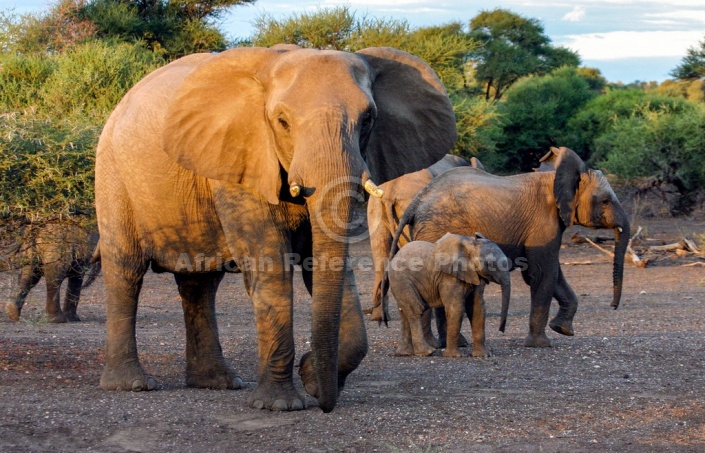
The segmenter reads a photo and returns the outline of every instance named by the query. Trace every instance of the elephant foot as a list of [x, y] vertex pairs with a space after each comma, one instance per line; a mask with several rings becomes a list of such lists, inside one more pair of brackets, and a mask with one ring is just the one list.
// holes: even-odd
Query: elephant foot
[[144, 391], [156, 389], [156, 382], [138, 365], [127, 366], [115, 368], [107, 364], [102, 374], [100, 381], [100, 387], [105, 390], [126, 391]]
[[248, 398], [248, 405], [253, 408], [258, 409], [266, 409], [274, 411], [296, 411], [305, 409], [306, 407], [304, 398], [300, 395], [291, 382], [286, 383], [260, 382], [256, 388]]
[[74, 312], [64, 312], [65, 317], [68, 322], [80, 322], [81, 320], [79, 316]]
[[242, 380], [235, 371], [226, 365], [220, 365], [207, 370], [187, 370], [186, 377], [186, 385], [190, 387], [214, 389], [227, 390], [235, 390], [243, 388], [244, 384]]
[[436, 350], [436, 348], [434, 348], [428, 345], [424, 345], [420, 346], [418, 345], [414, 347], [414, 355], [419, 356], [423, 356], [423, 357], [432, 355]]
[[67, 319], [63, 313], [57, 313], [55, 314], [47, 314], [48, 322], [51, 323], [66, 323]]
[[471, 355], [472, 357], [481, 358], [487, 358], [491, 356], [491, 355], [487, 349], [483, 346], [482, 347], [474, 346]]
[[531, 347], [542, 348], [551, 347], [551, 343], [545, 333], [537, 334], [530, 334], [526, 338], [524, 342], [524, 347]]
[[406, 344], [400, 344], [395, 351], [395, 355], [400, 356], [410, 356], [414, 354], [414, 350], [412, 345]]
[[448, 348], [443, 351], [442, 356], [444, 357], [455, 358], [459, 358], [463, 357], [463, 355], [458, 348]]
[[20, 317], [20, 310], [17, 306], [17, 305], [11, 302], [10, 302], [6, 304], [5, 309], [6, 313], [11, 320], [15, 322], [18, 322]]
[[549, 326], [551, 329], [560, 334], [568, 336], [574, 336], [574, 332], [571, 320], [557, 317], [550, 321]]
[[383, 317], [383, 309], [381, 304], [377, 306], [370, 309], [370, 321], [381, 321]]

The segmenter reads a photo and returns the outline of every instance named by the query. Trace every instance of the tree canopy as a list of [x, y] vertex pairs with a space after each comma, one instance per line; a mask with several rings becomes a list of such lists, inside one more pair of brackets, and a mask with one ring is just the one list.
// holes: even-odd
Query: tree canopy
[[689, 48], [686, 55], [678, 66], [671, 71], [671, 74], [674, 78], [682, 80], [690, 80], [705, 79], [705, 39], [696, 46]]
[[578, 54], [565, 48], [551, 46], [549, 37], [545, 35], [543, 27], [537, 19], [528, 19], [510, 11], [500, 8], [489, 11], [483, 11], [469, 21], [469, 36], [482, 44], [469, 55], [473, 61], [474, 77], [477, 87], [484, 91], [486, 99], [500, 99], [508, 87], [522, 77], [533, 74], [542, 75], [562, 66], [577, 66], [581, 63]]

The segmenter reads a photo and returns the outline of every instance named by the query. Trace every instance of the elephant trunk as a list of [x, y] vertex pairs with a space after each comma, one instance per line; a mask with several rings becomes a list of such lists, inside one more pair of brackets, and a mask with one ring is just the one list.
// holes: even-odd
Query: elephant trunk
[[613, 300], [611, 305], [614, 309], [618, 308], [620, 302], [622, 291], [625, 256], [630, 240], [630, 226], [625, 214], [621, 212], [622, 221], [617, 223], [615, 227], [615, 243], [613, 269]]
[[[323, 162], [315, 173], [307, 171], [310, 167], [294, 160], [289, 176], [289, 183], [296, 177], [310, 194], [306, 199], [311, 222], [313, 267], [312, 282], [312, 323], [310, 360], [315, 378], [305, 382], [306, 390], [318, 399], [320, 408], [326, 413], [332, 411], [336, 404], [339, 389], [344, 382], [339, 382], [339, 340], [342, 308], [346, 281], [346, 265], [349, 249], [349, 239], [352, 235], [353, 213], [357, 201], [364, 201], [359, 177], [364, 169], [364, 163], [356, 150], [351, 151], [345, 145], [351, 141], [343, 139], [344, 133], [336, 137], [328, 137], [325, 146], [309, 142], [306, 147], [309, 151], [306, 160]], [[339, 156], [335, 160], [329, 156]]]
[[506, 322], [508, 314], [510, 298], [511, 288], [509, 272], [507, 271], [501, 283], [502, 296], [501, 317], [500, 325], [499, 329], [501, 332], [505, 332]]

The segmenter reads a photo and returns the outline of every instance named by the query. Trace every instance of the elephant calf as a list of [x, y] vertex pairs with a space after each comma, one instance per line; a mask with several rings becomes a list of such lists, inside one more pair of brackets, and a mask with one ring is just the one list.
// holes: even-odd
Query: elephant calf
[[[47, 295], [46, 302], [46, 312], [49, 322], [58, 323], [81, 321], [76, 312], [82, 287], [88, 286], [95, 278], [100, 270], [100, 262], [91, 267], [85, 285], [83, 281], [84, 275], [90, 266], [90, 262], [98, 241], [98, 234], [75, 224], [59, 223], [49, 223], [39, 228], [31, 228], [24, 234], [20, 248], [16, 256], [21, 265], [18, 291], [13, 301], [8, 302], [5, 307], [7, 315], [14, 321], [18, 321], [27, 295], [43, 276], [46, 278]], [[60, 293], [62, 282], [68, 278], [68, 282], [62, 311], [60, 304]]]
[[[502, 309], [500, 330], [504, 332], [510, 296], [510, 266], [506, 256], [497, 245], [477, 232], [474, 237], [447, 233], [435, 243], [415, 241], [409, 243], [397, 253], [390, 263], [388, 274], [390, 288], [396, 300], [401, 314], [402, 326], [397, 355], [428, 355], [434, 352], [428, 324], [422, 323], [422, 315], [430, 308], [445, 307], [447, 322], [447, 346], [442, 355], [448, 357], [462, 357], [457, 345], [464, 309], [472, 326], [473, 348], [472, 357], [489, 357], [485, 344], [484, 284], [492, 282], [502, 286]], [[383, 319], [388, 319], [386, 300], [383, 304]]]

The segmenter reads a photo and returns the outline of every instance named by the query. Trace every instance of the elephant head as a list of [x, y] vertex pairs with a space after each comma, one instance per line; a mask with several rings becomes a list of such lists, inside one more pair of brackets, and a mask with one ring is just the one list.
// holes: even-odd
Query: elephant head
[[503, 251], [493, 242], [480, 233], [475, 233], [474, 237], [465, 236], [447, 233], [435, 243], [434, 254], [440, 271], [447, 274], [453, 275], [469, 284], [478, 285], [492, 282], [500, 285], [502, 292], [502, 303], [500, 329], [504, 333], [507, 319], [511, 290], [510, 263]]
[[[371, 181], [380, 184], [403, 174], [425, 168], [438, 160], [453, 146], [456, 136], [455, 117], [444, 87], [429, 66], [410, 54], [389, 48], [368, 48], [355, 53], [326, 50], [303, 49], [296, 46], [276, 46], [272, 48], [239, 48], [226, 51], [205, 60], [185, 78], [167, 112], [163, 143], [165, 151], [179, 164], [201, 176], [247, 186], [272, 205], [287, 202], [306, 204], [311, 221], [312, 253], [315, 258], [339, 259], [346, 258], [354, 203], [362, 197], [362, 186], [366, 185], [379, 195]], [[318, 384], [315, 392], [323, 411], [331, 411], [335, 404], [338, 390], [337, 354], [344, 270], [322, 266], [314, 270], [312, 288], [312, 359]]]
[[613, 268], [613, 299], [611, 306], [616, 309], [620, 303], [622, 288], [624, 264], [624, 257], [630, 240], [630, 226], [628, 217], [606, 178], [600, 171], [588, 169], [580, 157], [573, 151], [564, 147], [551, 149], [552, 156], [543, 156], [555, 166], [556, 172], [553, 189], [561, 220], [566, 227], [576, 224], [592, 228], [613, 228], [615, 232], [615, 244]]

